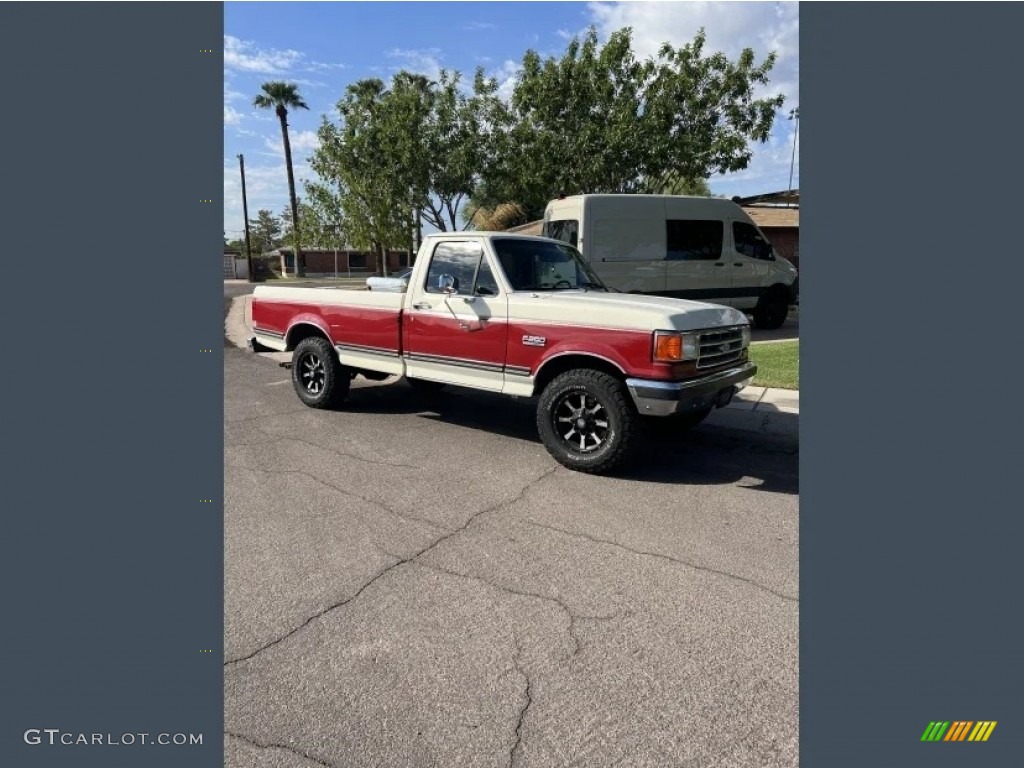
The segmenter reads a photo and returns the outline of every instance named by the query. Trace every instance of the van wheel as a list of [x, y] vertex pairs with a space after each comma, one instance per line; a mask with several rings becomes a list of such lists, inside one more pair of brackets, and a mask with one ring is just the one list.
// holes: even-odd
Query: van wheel
[[549, 453], [562, 465], [577, 471], [596, 474], [606, 473], [626, 462], [633, 454], [638, 416], [622, 383], [611, 375], [595, 370], [579, 369], [569, 371], [558, 376], [544, 389], [539, 399], [536, 418], [539, 436]]
[[329, 342], [321, 337], [310, 337], [300, 341], [293, 353], [291, 372], [293, 385], [300, 400], [309, 407], [321, 409], [336, 407], [346, 399], [350, 388], [352, 376], [350, 371], [341, 364]]
[[788, 297], [785, 291], [776, 288], [769, 291], [761, 297], [754, 311], [754, 321], [758, 328], [768, 330], [777, 329], [784, 323], [788, 315], [789, 304]]

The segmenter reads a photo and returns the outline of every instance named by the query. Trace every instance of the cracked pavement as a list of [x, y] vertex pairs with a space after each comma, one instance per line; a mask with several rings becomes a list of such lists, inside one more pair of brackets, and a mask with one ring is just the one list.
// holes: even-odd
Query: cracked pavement
[[299, 407], [285, 370], [265, 359], [225, 347], [225, 765], [234, 768], [520, 766], [793, 766], [797, 764], [798, 538], [797, 453], [794, 445], [745, 439], [705, 424], [684, 437], [652, 437], [638, 466], [618, 477], [590, 477], [565, 470], [550, 458], [535, 435], [532, 402], [454, 389], [431, 399], [416, 396], [404, 383], [356, 381], [345, 409], [330, 413]]

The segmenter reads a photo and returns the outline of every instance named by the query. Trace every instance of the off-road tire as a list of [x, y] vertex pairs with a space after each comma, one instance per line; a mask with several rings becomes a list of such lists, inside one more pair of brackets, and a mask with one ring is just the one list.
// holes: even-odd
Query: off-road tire
[[309, 337], [299, 342], [293, 353], [291, 370], [293, 386], [300, 400], [309, 407], [321, 409], [337, 408], [347, 398], [351, 384], [352, 372], [341, 364], [329, 342], [321, 337]]
[[[622, 382], [609, 374], [589, 369], [575, 369], [559, 375], [546, 386], [538, 401], [536, 421], [539, 435], [548, 452], [566, 468], [585, 473], [604, 474], [627, 463], [634, 453], [639, 417]], [[576, 440], [583, 438], [583, 449], [576, 445]]]
[[788, 315], [789, 305], [788, 296], [784, 289], [774, 288], [763, 295], [758, 302], [753, 315], [755, 324], [759, 329], [772, 330], [779, 328], [785, 321]]

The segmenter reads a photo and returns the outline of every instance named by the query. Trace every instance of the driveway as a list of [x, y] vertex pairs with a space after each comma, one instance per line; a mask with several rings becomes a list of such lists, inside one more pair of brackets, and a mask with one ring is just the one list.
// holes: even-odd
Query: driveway
[[535, 436], [532, 402], [455, 390], [424, 401], [402, 383], [356, 382], [344, 411], [315, 411], [299, 404], [284, 368], [230, 346], [225, 361], [225, 765], [234, 767], [483, 766], [793, 766], [797, 765], [798, 512], [796, 447], [752, 441], [705, 424], [685, 437], [653, 437], [636, 469], [619, 477], [592, 478], [560, 468]]

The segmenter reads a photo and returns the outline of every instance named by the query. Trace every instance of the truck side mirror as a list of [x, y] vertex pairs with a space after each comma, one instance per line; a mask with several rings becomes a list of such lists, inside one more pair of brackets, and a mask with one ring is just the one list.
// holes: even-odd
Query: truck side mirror
[[441, 292], [450, 295], [458, 292], [458, 280], [453, 275], [444, 274], [439, 277], [438, 283], [438, 287]]

